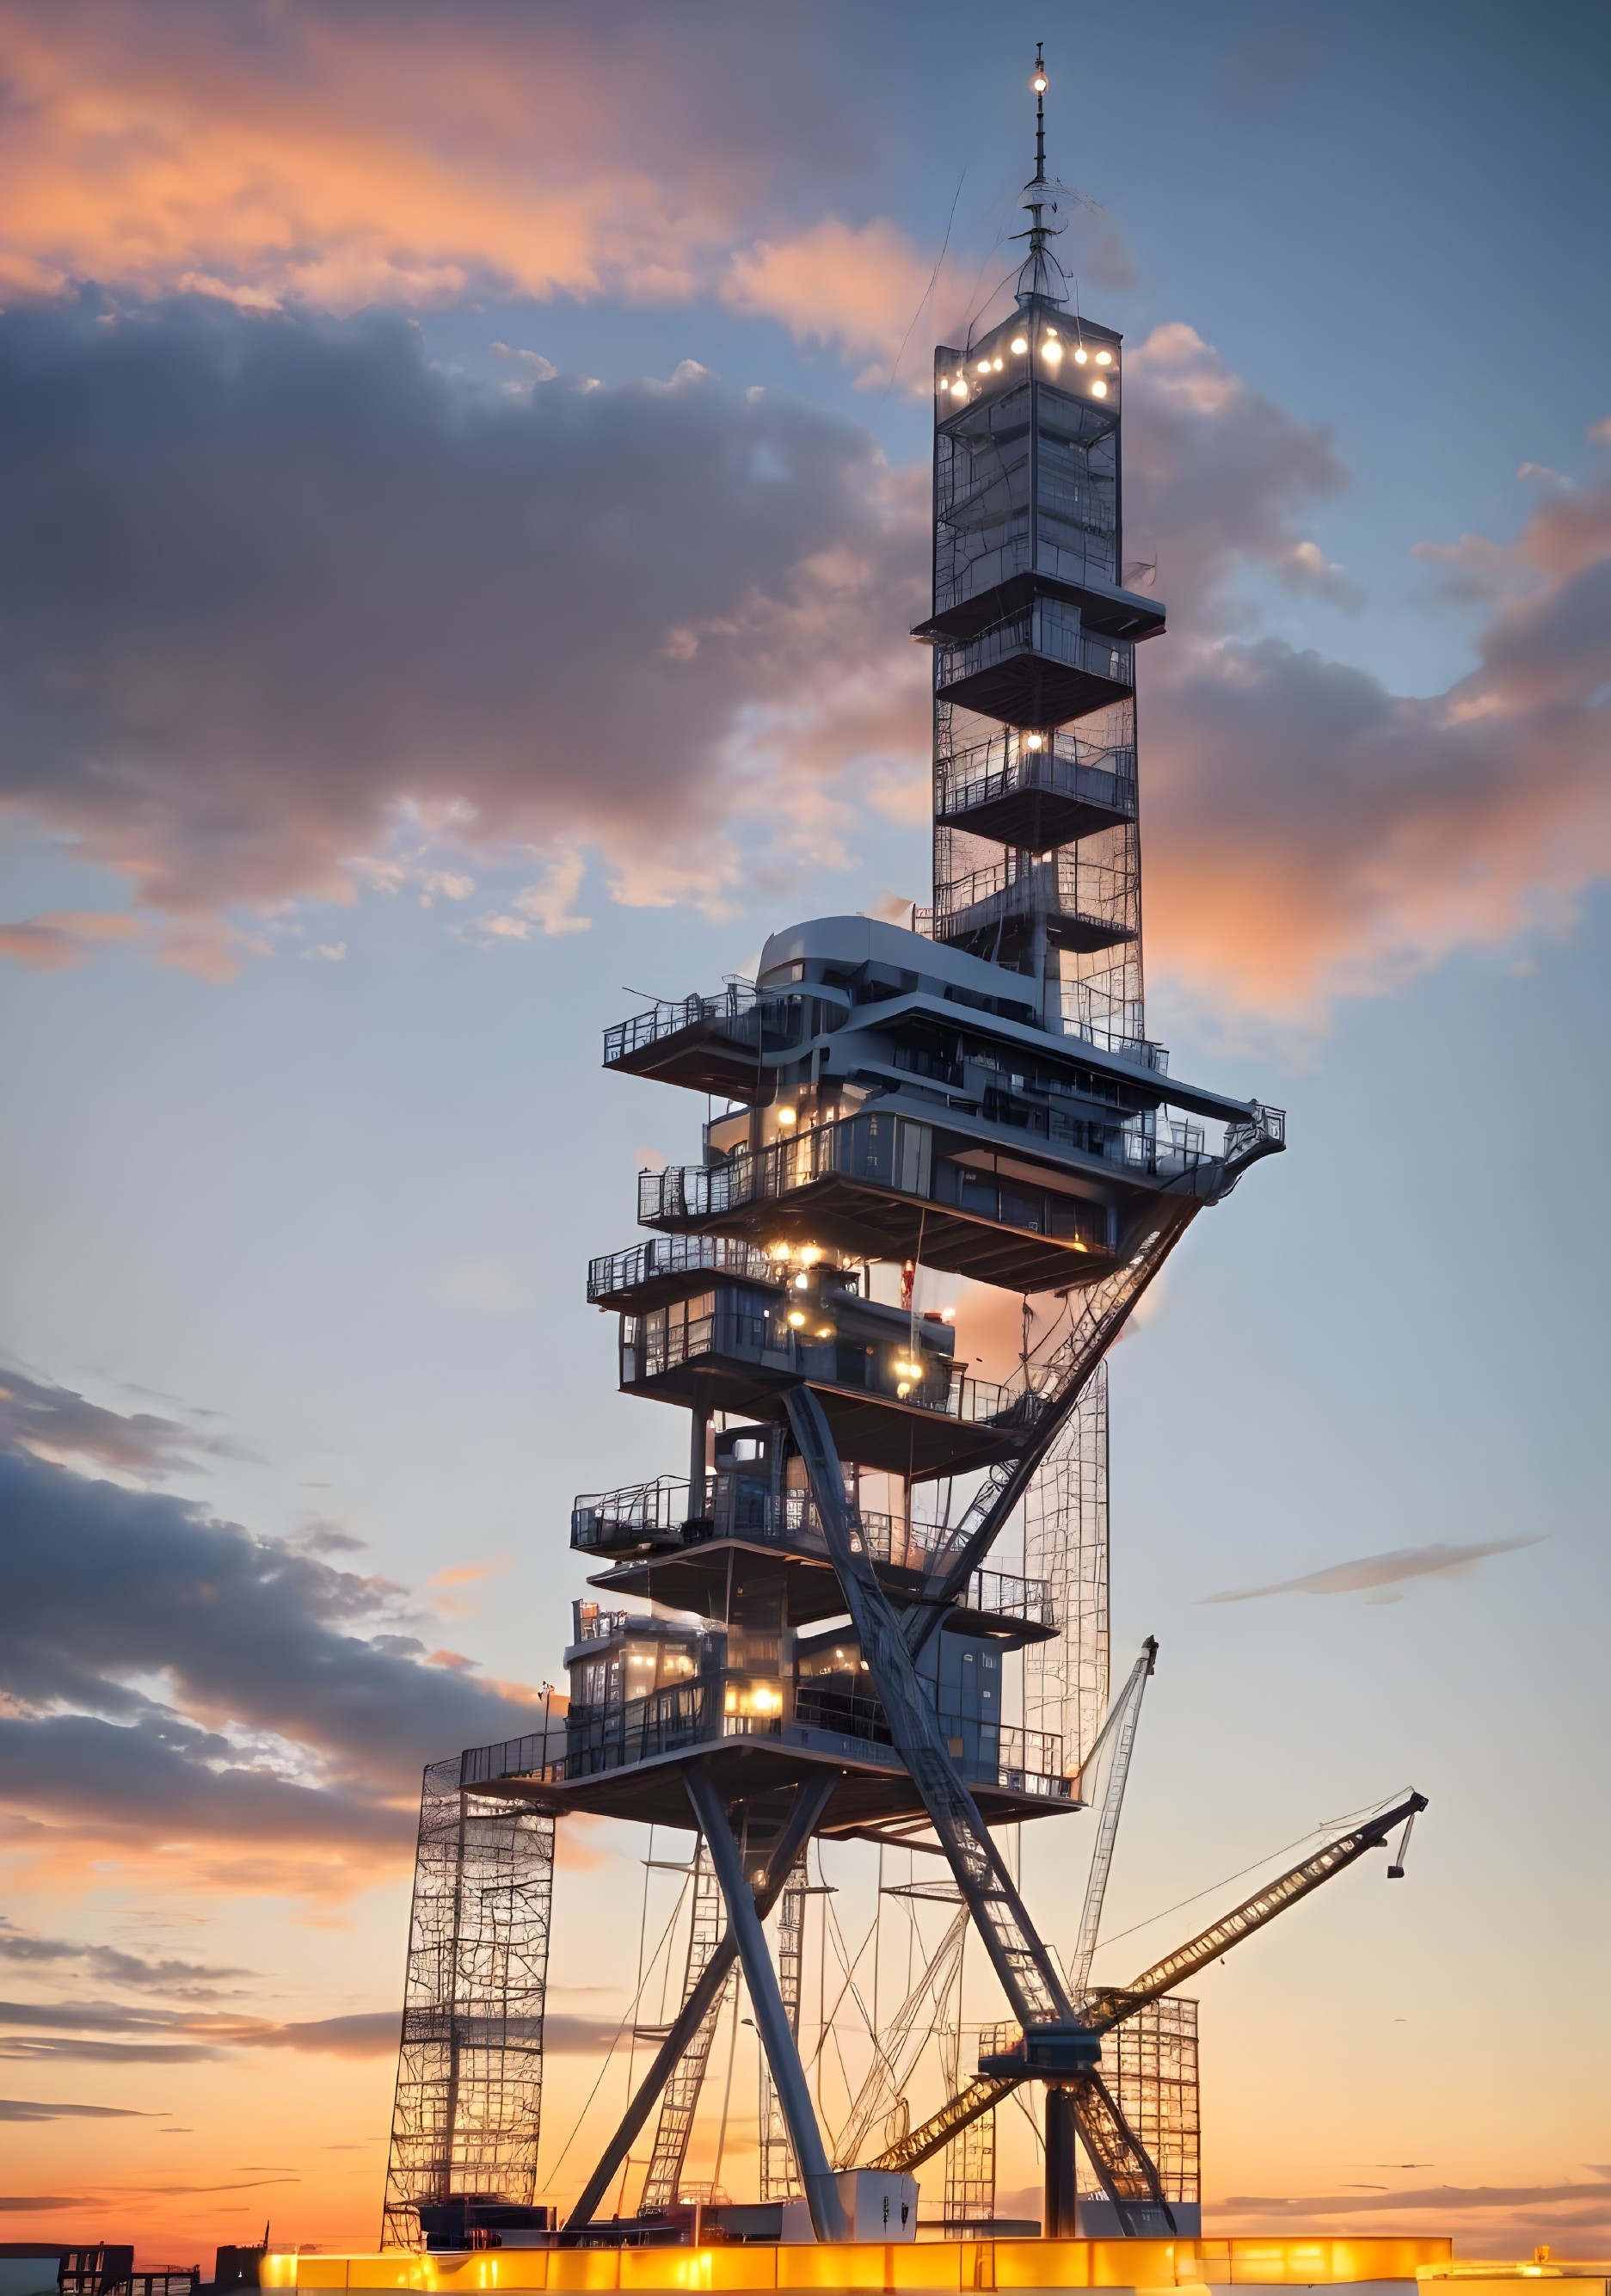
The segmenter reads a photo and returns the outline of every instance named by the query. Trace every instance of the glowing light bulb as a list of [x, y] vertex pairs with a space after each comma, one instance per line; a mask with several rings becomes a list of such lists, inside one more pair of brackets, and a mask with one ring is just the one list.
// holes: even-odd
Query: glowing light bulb
[[964, 380], [959, 379], [951, 385], [951, 394], [953, 398], [965, 398], [968, 395], [968, 387]]
[[1026, 339], [1021, 336], [1014, 338], [1010, 345], [1013, 353], [1021, 355], [1026, 351], [1028, 347]]
[[1076, 364], [1085, 365], [1088, 361], [1088, 355], [1084, 347], [1079, 347], [1074, 351], [1074, 357]]
[[1097, 365], [1106, 366], [1112, 365], [1112, 354], [1105, 349], [1097, 351], [1095, 356]]
[[806, 1321], [805, 1312], [798, 1310], [791, 1310], [788, 1317], [788, 1321], [790, 1327], [797, 1329], [803, 1326]]
[[977, 362], [977, 372], [982, 374], [988, 374], [991, 371], [991, 360], [986, 357]]
[[807, 1275], [803, 1272], [795, 1276], [793, 1283], [794, 1288], [804, 1291], [809, 1288], [809, 1280]]
[[1039, 734], [1032, 734], [1027, 736], [1026, 746], [1032, 751], [1039, 751], [1044, 747], [1044, 737]]
[[1048, 326], [1045, 331], [1048, 339], [1056, 340], [1058, 332], [1055, 327]]
[[1092, 395], [1096, 398], [1101, 398], [1106, 397], [1108, 390], [1107, 382], [1099, 378], [1092, 381], [1091, 388]]
[[910, 1391], [908, 1383], [904, 1382], [899, 1382], [896, 1389], [897, 1399], [905, 1399]]
[[1031, 85], [1032, 91], [1042, 95], [1047, 91], [1049, 81], [1044, 72], [1037, 70], [1032, 78]]
[[1063, 346], [1053, 338], [1043, 345], [1043, 355], [1048, 363], [1055, 366], [1060, 363], [1063, 356]]
[[797, 1119], [797, 1111], [789, 1105], [779, 1109], [777, 1112], [777, 1119], [780, 1125], [789, 1126], [794, 1124]]
[[1000, 357], [996, 357], [992, 363], [994, 371], [1000, 373], [1002, 369], [1003, 362]]

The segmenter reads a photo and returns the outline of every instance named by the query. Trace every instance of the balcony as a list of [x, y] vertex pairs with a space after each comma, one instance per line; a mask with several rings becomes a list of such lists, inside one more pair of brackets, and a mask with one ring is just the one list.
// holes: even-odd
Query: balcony
[[[727, 1740], [766, 1741], [779, 1751], [789, 1747], [904, 1774], [876, 1698], [836, 1688], [828, 1677], [761, 1685], [746, 1677], [724, 1675], [673, 1685], [601, 1709], [572, 1707], [562, 1742], [558, 1728], [466, 1752], [462, 1783], [484, 1789], [503, 1779], [555, 1787], [568, 1785]], [[941, 1714], [956, 1768], [970, 1785], [1066, 1804], [1072, 1800], [1072, 1781], [1062, 1774], [1060, 1738], [1006, 1725], [983, 1725]]]
[[773, 1259], [765, 1250], [741, 1240], [716, 1236], [658, 1236], [642, 1244], [590, 1260], [587, 1292], [589, 1304], [632, 1313], [707, 1288], [712, 1278], [724, 1275], [753, 1283], [782, 1284]]
[[[627, 1559], [698, 1549], [724, 1538], [771, 1546], [799, 1556], [827, 1560], [827, 1543], [814, 1504], [807, 1493], [758, 1491], [739, 1473], [719, 1472], [707, 1480], [703, 1513], [691, 1512], [691, 1485], [667, 1476], [609, 1493], [578, 1496], [571, 1513], [571, 1546], [575, 1550]], [[974, 1573], [958, 1609], [972, 1621], [1003, 1621], [1032, 1630], [1032, 1640], [1058, 1631], [1050, 1582], [984, 1569]], [[853, 1541], [859, 1540], [874, 1562], [896, 1572], [926, 1575], [929, 1561], [926, 1537], [945, 1534], [878, 1511], [853, 1511]], [[622, 1590], [643, 1593], [648, 1583]]]
[[[948, 1138], [951, 1155], [936, 1154], [935, 1128], [909, 1117], [863, 1112], [714, 1166], [640, 1172], [638, 1219], [645, 1226], [830, 1246], [855, 1259], [920, 1259], [928, 1266], [1018, 1289], [1042, 1290], [1097, 1281], [1112, 1268], [1116, 1254], [1116, 1226], [1108, 1204], [1069, 1191], [1067, 1182], [969, 1138]], [[1094, 1152], [1088, 1144], [1073, 1152], [1098, 1167], [1117, 1165], [1129, 1176], [1162, 1177], [1109, 1144]], [[1212, 1193], [1213, 1175], [1205, 1162], [1203, 1193]]]
[[1038, 1397], [966, 1376], [940, 1346], [922, 1324], [915, 1351], [906, 1332], [892, 1338], [886, 1319], [873, 1319], [853, 1295], [820, 1294], [796, 1330], [781, 1300], [737, 1284], [719, 1283], [704, 1294], [623, 1319], [619, 1382], [624, 1390], [702, 1407], [764, 1414], [785, 1389], [804, 1381], [818, 1394], [843, 1456], [867, 1467], [924, 1478], [980, 1467], [1019, 1447], [1039, 1409]]
[[940, 823], [1022, 849], [1041, 853], [1137, 818], [1137, 789], [1134, 750], [1096, 748], [1067, 731], [1043, 734], [1010, 729], [940, 760], [936, 816]]
[[1134, 642], [1094, 635], [1084, 627], [1079, 609], [1057, 597], [1037, 596], [1029, 605], [970, 638], [936, 641], [936, 695], [1015, 726], [1047, 729], [1132, 697], [1134, 690]]
[[736, 1100], [756, 1101], [769, 1097], [772, 1084], [762, 1070], [761, 1054], [783, 1050], [789, 1040], [790, 1000], [759, 999], [752, 987], [734, 981], [717, 996], [692, 995], [682, 1000], [662, 1001], [605, 1030], [603, 1066]]
[[1139, 883], [1133, 865], [1090, 861], [1075, 846], [1026, 864], [1016, 854], [937, 888], [933, 925], [936, 937], [955, 939], [996, 934], [1002, 926], [1026, 926], [1042, 917], [1052, 947], [1084, 955], [1136, 940], [1139, 930]]

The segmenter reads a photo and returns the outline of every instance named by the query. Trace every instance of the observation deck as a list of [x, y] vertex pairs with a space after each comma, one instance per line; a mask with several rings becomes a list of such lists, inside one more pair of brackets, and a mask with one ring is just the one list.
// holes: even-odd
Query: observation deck
[[1012, 727], [941, 757], [936, 775], [936, 819], [938, 824], [1038, 855], [1137, 818], [1137, 765], [1133, 748], [1105, 748], [1079, 738], [1070, 730], [1038, 734]]
[[729, 1281], [623, 1320], [620, 1355], [621, 1390], [698, 1407], [765, 1415], [782, 1391], [803, 1382], [817, 1392], [843, 1456], [871, 1467], [921, 1479], [979, 1468], [1018, 1447], [1034, 1420], [1039, 1399], [1025, 1390], [974, 1380], [952, 1360], [953, 1334], [947, 1326], [919, 1323], [914, 1336], [910, 1317], [825, 1281], [805, 1278], [810, 1289], [772, 1289]]

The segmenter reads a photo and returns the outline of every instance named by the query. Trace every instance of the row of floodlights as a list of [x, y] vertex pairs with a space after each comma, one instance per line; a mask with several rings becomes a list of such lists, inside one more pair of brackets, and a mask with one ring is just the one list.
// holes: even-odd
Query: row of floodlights
[[[1092, 364], [1101, 369], [1112, 366], [1113, 354], [1105, 348], [1090, 354], [1083, 344], [1076, 344], [1072, 350], [1073, 364], [1083, 366]], [[1065, 345], [1050, 328], [1041, 344], [1042, 357], [1055, 372], [1066, 355]], [[1002, 371], [1004, 363], [1001, 356], [978, 359], [974, 372], [981, 377]], [[948, 387], [953, 397], [964, 399], [969, 394], [969, 386], [965, 371], [955, 375]], [[1108, 381], [1100, 374], [1089, 381], [1091, 395], [1100, 399], [1108, 395]], [[1022, 335], [1013, 337], [1010, 348], [1014, 355], [1024, 356], [1029, 349], [1028, 339]]]

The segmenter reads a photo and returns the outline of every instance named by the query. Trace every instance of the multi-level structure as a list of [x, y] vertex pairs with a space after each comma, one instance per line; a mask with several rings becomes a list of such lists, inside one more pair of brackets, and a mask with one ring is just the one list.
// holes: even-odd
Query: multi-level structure
[[[577, 1502], [570, 1532], [596, 1596], [577, 1605], [568, 1710], [527, 1739], [464, 1757], [463, 1791], [553, 1816], [575, 1809], [696, 1831], [695, 1915], [682, 2005], [569, 2218], [579, 2236], [658, 2104], [650, 2198], [675, 2196], [714, 2023], [739, 1965], [768, 2068], [761, 2138], [768, 2193], [803, 2192], [819, 2238], [844, 2232], [852, 2197], [832, 2168], [797, 2049], [802, 1852], [814, 1835], [928, 1841], [941, 1852], [1011, 2013], [942, 2112], [877, 2157], [893, 2176], [929, 2156], [1022, 2081], [1043, 2092], [1048, 2233], [1075, 2229], [1077, 2135], [1111, 2218], [1128, 2233], [1172, 2226], [1160, 2171], [1104, 2074], [1101, 2038], [1203, 1965], [1188, 1952], [1124, 1996], [1071, 1989], [1013, 1884], [996, 1829], [1067, 1815], [1106, 1687], [1104, 1542], [1096, 1533], [1092, 1404], [1106, 1349], [1192, 1220], [1283, 1143], [1280, 1112], [1171, 1077], [1142, 1012], [1135, 650], [1164, 629], [1163, 605], [1124, 581], [1121, 337], [1074, 311], [1054, 258], [1037, 66], [1037, 167], [1026, 194], [1028, 248], [1008, 318], [936, 359], [934, 611], [916, 634], [934, 649], [934, 904], [907, 928], [858, 914], [822, 917], [773, 933], [752, 982], [651, 1007], [607, 1032], [605, 1067], [712, 1098], [699, 1160], [639, 1175], [640, 1242], [592, 1262], [587, 1298], [620, 1316], [620, 1389], [686, 1412], [685, 1470]], [[1001, 1382], [975, 1377], [943, 1312], [920, 1310], [924, 1270], [1065, 1302], [1056, 1341]], [[998, 1539], [1028, 1503], [1025, 1577], [992, 1567]], [[1190, 2037], [1180, 2014], [1150, 2026], [1182, 2084]], [[1368, 1829], [1320, 1872], [1298, 1868], [1282, 1904], [1382, 1836]], [[984, 2171], [956, 2153], [950, 2179], [966, 2218]], [[782, 1899], [781, 1972], [762, 1925]], [[1015, 1666], [1027, 1673], [1023, 1702], [1010, 1711], [1003, 1685]]]

